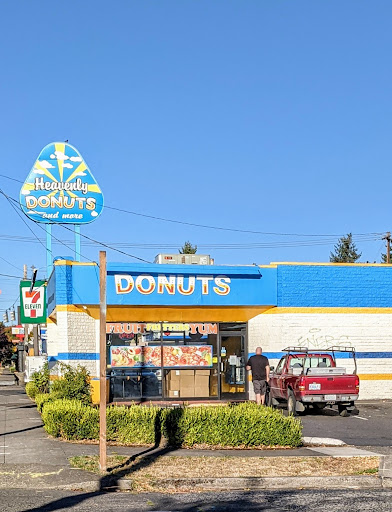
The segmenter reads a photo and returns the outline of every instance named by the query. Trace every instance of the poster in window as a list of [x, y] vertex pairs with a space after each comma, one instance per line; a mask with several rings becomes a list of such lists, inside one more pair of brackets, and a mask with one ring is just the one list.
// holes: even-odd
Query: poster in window
[[[129, 367], [133, 368], [150, 367], [161, 367], [161, 346], [149, 346], [145, 347], [137, 346], [112, 346], [110, 350], [110, 359], [112, 367]], [[205, 345], [199, 346], [189, 345], [172, 347], [166, 346], [163, 347], [163, 367], [212, 367], [212, 359], [213, 349], [212, 345]]]

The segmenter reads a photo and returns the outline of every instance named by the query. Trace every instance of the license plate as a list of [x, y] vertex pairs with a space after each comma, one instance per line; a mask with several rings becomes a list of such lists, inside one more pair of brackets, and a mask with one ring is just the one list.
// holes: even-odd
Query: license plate
[[335, 401], [337, 397], [336, 395], [325, 395], [324, 397], [326, 401]]
[[320, 390], [321, 388], [321, 384], [319, 383], [310, 383], [309, 386], [309, 390]]

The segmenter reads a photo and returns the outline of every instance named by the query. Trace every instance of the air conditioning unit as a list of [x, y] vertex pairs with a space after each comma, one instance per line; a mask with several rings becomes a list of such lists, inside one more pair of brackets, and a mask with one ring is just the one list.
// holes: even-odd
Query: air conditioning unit
[[158, 254], [155, 258], [154, 263], [163, 264], [173, 264], [200, 265], [213, 265], [215, 260], [208, 255], [196, 254]]

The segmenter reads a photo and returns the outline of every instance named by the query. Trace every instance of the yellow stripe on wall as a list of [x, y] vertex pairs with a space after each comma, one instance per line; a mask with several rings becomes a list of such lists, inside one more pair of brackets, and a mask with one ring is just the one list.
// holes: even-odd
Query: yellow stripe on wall
[[264, 312], [263, 314], [392, 314], [392, 308], [379, 308], [341, 307], [295, 307], [274, 307]]
[[360, 379], [361, 380], [392, 380], [392, 374], [360, 374], [358, 375]]

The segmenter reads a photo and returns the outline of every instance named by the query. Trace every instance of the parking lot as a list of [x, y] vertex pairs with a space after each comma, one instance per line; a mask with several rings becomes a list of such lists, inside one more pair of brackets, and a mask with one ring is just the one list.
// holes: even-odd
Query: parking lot
[[339, 439], [350, 445], [379, 447], [379, 451], [383, 453], [392, 453], [391, 449], [392, 445], [392, 431], [391, 427], [392, 415], [392, 400], [388, 401], [365, 401], [356, 403], [358, 410], [347, 417], [340, 417], [336, 408], [327, 408], [321, 411], [316, 411], [311, 408], [307, 414], [299, 416], [304, 426], [303, 435], [307, 437], [326, 437]]

